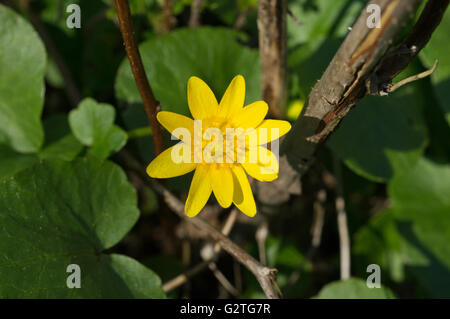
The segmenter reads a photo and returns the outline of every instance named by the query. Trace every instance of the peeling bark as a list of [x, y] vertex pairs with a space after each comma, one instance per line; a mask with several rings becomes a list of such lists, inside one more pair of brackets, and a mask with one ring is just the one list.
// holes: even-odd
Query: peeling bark
[[[281, 145], [282, 161], [288, 162], [291, 168], [280, 168], [279, 176], [281, 180], [294, 182], [306, 172], [314, 160], [314, 156], [318, 148], [329, 136], [354, 105], [367, 94], [372, 94], [369, 89], [374, 87], [373, 82], [375, 78], [378, 89], [384, 83], [392, 81], [393, 77], [405, 69], [412, 60], [430, 39], [432, 33], [439, 23], [450, 0], [429, 0], [426, 8], [412, 31], [400, 45], [396, 43], [404, 28], [416, 12], [423, 0], [372, 0], [368, 4], [378, 4], [381, 8], [381, 29], [372, 29], [367, 26], [368, 14], [365, 7], [359, 17], [321, 78], [316, 84], [308, 97], [302, 113]], [[289, 191], [289, 185], [283, 184], [279, 192], [285, 192], [284, 198], [288, 197]], [[405, 44], [408, 49], [406, 56], [399, 51]], [[412, 54], [410, 45], [414, 45]], [[271, 183], [274, 188], [278, 184]]]

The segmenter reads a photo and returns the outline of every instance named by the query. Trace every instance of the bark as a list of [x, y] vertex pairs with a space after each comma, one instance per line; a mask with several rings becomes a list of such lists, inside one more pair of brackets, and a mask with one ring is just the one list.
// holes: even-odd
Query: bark
[[[366, 23], [370, 14], [364, 9], [321, 78], [316, 84], [309, 95], [301, 115], [297, 120], [281, 145], [282, 156], [280, 161], [289, 163], [289, 168], [280, 167], [279, 178], [284, 181], [290, 181], [294, 183], [307, 171], [313, 161], [317, 149], [335, 129], [342, 119], [359, 100], [368, 94], [378, 93], [391, 82], [393, 77], [405, 69], [412, 60], [427, 43], [432, 33], [439, 23], [450, 0], [429, 0], [419, 20], [405, 40], [398, 45], [398, 40], [406, 25], [414, 15], [423, 1], [419, 0], [372, 0], [368, 4], [378, 4], [381, 9], [381, 28], [369, 28]], [[284, 198], [288, 197], [290, 185], [282, 184], [283, 190], [276, 184], [271, 183], [278, 193], [284, 192]]]
[[375, 70], [377, 65], [381, 60], [417, 9], [422, 1], [418, 0], [375, 0], [369, 2], [381, 6], [381, 28], [370, 28], [366, 25], [369, 15], [364, 8], [360, 16], [333, 59], [320, 80], [311, 91], [301, 115], [294, 125], [292, 130], [285, 140], [282, 149], [287, 150], [286, 154], [289, 162], [301, 175], [305, 172], [311, 163], [318, 145], [323, 142], [347, 113], [366, 92], [365, 82]]

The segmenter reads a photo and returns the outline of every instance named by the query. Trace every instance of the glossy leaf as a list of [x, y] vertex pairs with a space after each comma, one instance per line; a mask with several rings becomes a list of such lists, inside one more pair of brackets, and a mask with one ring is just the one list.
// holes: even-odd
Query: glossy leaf
[[43, 106], [44, 86], [44, 77], [46, 65], [46, 54], [44, 46], [37, 34], [26, 20], [12, 10], [0, 4], [0, 130], [9, 146], [18, 152], [27, 153], [37, 152], [42, 145], [44, 136], [42, 125], [40, 121]]
[[[244, 47], [237, 42], [241, 37], [239, 33], [221, 28], [204, 27], [197, 29], [181, 29], [143, 43], [140, 47], [144, 65], [150, 82], [156, 98], [161, 103], [162, 109], [189, 115], [189, 110], [187, 104], [187, 82], [190, 76], [198, 76], [210, 86], [219, 101], [228, 85], [235, 75], [242, 74], [246, 80], [246, 105], [260, 99], [260, 68], [258, 52]], [[132, 103], [142, 102], [129, 65], [128, 58], [124, 60], [117, 74], [116, 85], [116, 95], [119, 99]]]
[[[119, 242], [135, 223], [139, 215], [135, 190], [128, 182], [123, 171], [114, 164], [106, 161], [102, 162], [92, 158], [77, 160], [69, 163], [64, 161], [45, 161], [2, 182], [0, 189], [0, 266], [0, 298], [132, 298], [159, 298], [164, 296], [160, 286], [160, 280], [153, 272], [134, 260], [125, 256], [113, 254], [109, 255], [103, 252]], [[81, 268], [80, 284], [82, 288], [68, 288], [66, 283], [69, 275], [66, 268], [73, 263]]]
[[82, 101], [76, 110], [71, 111], [69, 115], [69, 122], [73, 133], [78, 140], [83, 144], [91, 147], [89, 153], [101, 159], [108, 157], [110, 153], [120, 150], [125, 144], [127, 139], [126, 133], [119, 127], [114, 124], [115, 114], [115, 110], [110, 104], [98, 103], [94, 99], [87, 98]]
[[416, 83], [402, 89], [387, 97], [366, 97], [353, 109], [349, 113], [338, 128], [329, 139], [328, 146], [354, 171], [364, 177], [379, 182], [391, 180], [396, 174], [401, 174], [410, 170], [421, 156], [428, 143], [428, 135], [422, 111], [426, 104], [424, 94], [420, 92], [420, 84]]

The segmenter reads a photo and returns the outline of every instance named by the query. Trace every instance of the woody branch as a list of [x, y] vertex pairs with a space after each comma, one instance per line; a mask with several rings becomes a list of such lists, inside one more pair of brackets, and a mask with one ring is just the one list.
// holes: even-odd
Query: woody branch
[[291, 187], [308, 169], [313, 161], [317, 150], [335, 129], [343, 118], [358, 101], [367, 95], [375, 93], [370, 88], [380, 88], [392, 82], [393, 77], [405, 69], [412, 60], [428, 42], [433, 32], [439, 24], [450, 0], [429, 0], [418, 21], [404, 41], [396, 42], [403, 32], [404, 28], [417, 11], [423, 0], [372, 0], [367, 3], [378, 5], [381, 9], [381, 28], [370, 28], [367, 23], [370, 14], [365, 7], [354, 25], [322, 76], [310, 93], [301, 114], [281, 145], [279, 183], [271, 183], [272, 193], [277, 193], [278, 198], [288, 198]]

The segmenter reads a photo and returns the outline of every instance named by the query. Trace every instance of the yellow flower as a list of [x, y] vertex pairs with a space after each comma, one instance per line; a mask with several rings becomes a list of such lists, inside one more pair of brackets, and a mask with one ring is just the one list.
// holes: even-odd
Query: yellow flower
[[[258, 101], [244, 107], [245, 93], [245, 80], [241, 75], [237, 75], [231, 82], [219, 104], [209, 86], [198, 77], [191, 77], [188, 82], [188, 105], [194, 120], [185, 116], [170, 112], [162, 111], [157, 114], [158, 121], [171, 133], [182, 141], [178, 144], [169, 148], [157, 156], [147, 167], [147, 174], [154, 178], [168, 178], [183, 175], [195, 170], [185, 207], [186, 216], [192, 217], [196, 216], [206, 204], [212, 191], [221, 207], [227, 208], [233, 203], [245, 214], [252, 217], [256, 214], [256, 206], [247, 174], [260, 181], [272, 181], [278, 177], [278, 159], [270, 150], [262, 146], [277, 139], [288, 132], [291, 127], [290, 122], [278, 120], [264, 120], [268, 110], [267, 102]], [[246, 136], [242, 131], [236, 130], [237, 135], [228, 140], [228, 132], [233, 129], [240, 129], [255, 133], [257, 143], [252, 143], [250, 134]], [[176, 134], [178, 128], [183, 128], [187, 134]], [[208, 136], [214, 129], [222, 135]], [[246, 144], [239, 144], [239, 138], [244, 138]], [[234, 145], [235, 137], [238, 139], [236, 151]], [[175, 157], [186, 155], [182, 161]], [[209, 147], [216, 141], [216, 147]], [[224, 154], [220, 153], [223, 144]], [[250, 160], [255, 153], [255, 160]], [[222, 143], [224, 136], [226, 141]], [[205, 154], [211, 154], [208, 158]]]

